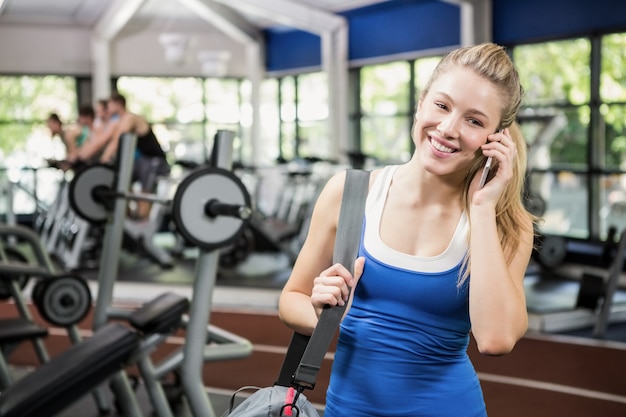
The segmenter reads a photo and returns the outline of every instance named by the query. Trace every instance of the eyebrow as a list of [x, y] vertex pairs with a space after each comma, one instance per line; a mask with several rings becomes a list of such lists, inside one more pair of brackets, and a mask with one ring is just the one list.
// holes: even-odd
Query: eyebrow
[[[489, 121], [490, 119], [487, 114], [479, 110], [474, 108], [470, 108], [466, 113], [467, 113], [480, 116], [486, 119], [486, 121]], [[454, 102], [454, 100], [447, 94], [443, 92], [438, 92], [434, 94], [437, 94], [442, 96], [446, 99], [452, 102]]]

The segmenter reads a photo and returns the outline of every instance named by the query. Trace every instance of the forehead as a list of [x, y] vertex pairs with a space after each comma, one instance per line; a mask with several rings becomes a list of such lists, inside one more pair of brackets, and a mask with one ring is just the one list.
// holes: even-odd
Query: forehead
[[491, 118], [499, 120], [502, 110], [502, 102], [503, 98], [500, 91], [494, 83], [487, 79], [479, 75], [474, 71], [470, 69], [459, 67], [453, 67], [439, 75], [431, 84], [427, 97], [439, 94], [448, 95], [457, 105], [461, 105], [470, 109], [477, 110], [486, 114]]

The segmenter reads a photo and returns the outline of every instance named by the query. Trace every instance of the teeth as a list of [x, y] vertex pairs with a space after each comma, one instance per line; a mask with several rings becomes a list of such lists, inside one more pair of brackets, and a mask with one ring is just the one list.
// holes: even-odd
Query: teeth
[[436, 149], [443, 152], [451, 153], [455, 151], [454, 149], [447, 147], [436, 141], [431, 141], [432, 146]]

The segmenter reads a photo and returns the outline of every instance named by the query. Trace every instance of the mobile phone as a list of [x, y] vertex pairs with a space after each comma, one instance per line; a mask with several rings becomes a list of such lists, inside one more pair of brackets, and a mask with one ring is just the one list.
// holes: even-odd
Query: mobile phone
[[[482, 172], [482, 174], [479, 182], [478, 189], [482, 189], [484, 186], [486, 182], [493, 161], [493, 157], [489, 156], [491, 157], [488, 157]], [[501, 129], [496, 132], [498, 133], [502, 133], [504, 129]]]
[[479, 182], [478, 189], [482, 189], [484, 186], [492, 163], [493, 157], [489, 156], [491, 157], [488, 157], [482, 172], [482, 174]]

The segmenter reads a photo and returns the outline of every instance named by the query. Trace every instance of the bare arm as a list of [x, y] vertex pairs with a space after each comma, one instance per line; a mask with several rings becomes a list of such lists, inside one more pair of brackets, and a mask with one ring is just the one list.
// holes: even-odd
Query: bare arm
[[472, 325], [472, 331], [481, 352], [487, 354], [505, 354], [512, 350], [515, 344], [527, 331], [528, 319], [523, 281], [530, 256], [533, 242], [531, 221], [519, 225], [520, 243], [511, 262], [507, 264], [497, 233], [495, 223], [495, 210], [473, 208], [471, 216], [472, 230], [479, 230], [479, 233], [472, 233], [470, 245], [471, 249], [470, 314]]
[[67, 130], [66, 130], [62, 136], [63, 141], [66, 148], [66, 159], [70, 159], [76, 154], [77, 150], [76, 142], [78, 137], [79, 137], [81, 132], [79, 127], [75, 126]]
[[[286, 325], [303, 334], [310, 334], [317, 323], [318, 313], [314, 304], [319, 307], [325, 304], [336, 304], [346, 297], [348, 292], [346, 280], [351, 278], [349, 272], [339, 265], [332, 265], [334, 244], [345, 174], [341, 173], [332, 177], [319, 195], [313, 212], [307, 237], [293, 268], [290, 276], [281, 294], [279, 302], [279, 317]], [[324, 289], [319, 288], [313, 300], [315, 279], [327, 282], [328, 288]], [[322, 286], [322, 281], [317, 283]]]
[[84, 143], [77, 151], [76, 155], [76, 159], [86, 161], [91, 159], [106, 146], [113, 136], [119, 122], [118, 120], [108, 121], [106, 125], [96, 131], [89, 140]]
[[101, 162], [106, 163], [112, 161], [117, 152], [120, 138], [121, 135], [126, 132], [135, 132], [138, 117], [131, 113], [127, 112], [120, 119], [112, 135], [112, 137], [108, 143], [100, 159]]
[[513, 253], [512, 259], [507, 261], [496, 226], [496, 201], [512, 175], [511, 163], [516, 155], [514, 147], [508, 137], [500, 136], [500, 141], [495, 141], [485, 146], [485, 155], [497, 157], [499, 163], [499, 167], [495, 178], [482, 189], [474, 192], [470, 212], [471, 235], [470, 242], [471, 259], [469, 299], [469, 309], [473, 333], [480, 351], [486, 354], [505, 354], [512, 350], [515, 344], [525, 333], [527, 329], [528, 319], [523, 281], [533, 245], [533, 229], [530, 217], [521, 216], [515, 230], [519, 235], [519, 244]]

